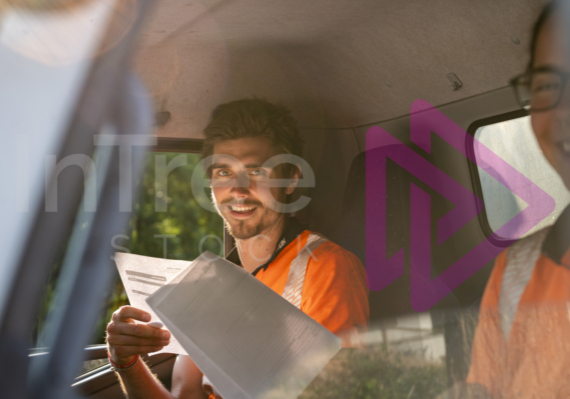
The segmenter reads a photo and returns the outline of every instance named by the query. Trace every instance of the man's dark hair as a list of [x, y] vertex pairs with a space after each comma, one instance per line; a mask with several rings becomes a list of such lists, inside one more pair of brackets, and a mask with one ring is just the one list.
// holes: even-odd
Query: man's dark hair
[[570, 9], [570, 3], [565, 0], [553, 0], [546, 5], [542, 10], [537, 20], [534, 25], [532, 32], [530, 48], [530, 59], [528, 67], [529, 70], [532, 69], [536, 51], [536, 46], [539, 33], [544, 24], [549, 18], [551, 16], [565, 9], [566, 11], [566, 15], [570, 15], [568, 12]]
[[202, 158], [212, 155], [215, 144], [222, 141], [253, 137], [264, 137], [270, 140], [278, 153], [291, 154], [301, 157], [303, 142], [297, 126], [297, 122], [291, 115], [291, 111], [282, 105], [271, 104], [265, 100], [257, 98], [239, 100], [220, 105], [213, 111], [211, 120], [204, 130], [205, 139], [203, 145]]

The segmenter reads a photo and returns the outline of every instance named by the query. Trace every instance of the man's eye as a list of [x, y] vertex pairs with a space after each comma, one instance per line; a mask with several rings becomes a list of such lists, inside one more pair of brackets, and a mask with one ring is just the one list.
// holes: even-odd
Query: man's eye
[[250, 174], [251, 174], [255, 176], [261, 176], [265, 174], [265, 171], [261, 169], [255, 169], [250, 172]]
[[216, 175], [220, 177], [226, 177], [230, 176], [230, 175], [229, 171], [225, 170], [221, 170], [217, 172]]

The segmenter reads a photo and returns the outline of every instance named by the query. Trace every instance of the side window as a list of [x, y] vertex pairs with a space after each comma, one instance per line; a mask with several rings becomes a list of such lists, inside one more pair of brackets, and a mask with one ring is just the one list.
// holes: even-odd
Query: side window
[[[521, 237], [497, 237], [501, 239], [515, 239], [524, 237], [552, 224], [570, 201], [570, 194], [566, 189], [561, 179], [543, 156], [532, 130], [529, 115], [517, 118], [506, 120], [481, 126], [475, 131], [475, 138], [549, 194], [556, 200], [556, 206], [553, 212]], [[480, 168], [478, 168], [480, 183], [482, 191], [488, 225], [493, 233], [527, 206], [523, 200], [513, 194], [501, 184]], [[475, 156], [478, 160], [479, 156], [475, 148]]]
[[[219, 215], [203, 208], [194, 198], [191, 187], [191, 180], [194, 169], [200, 160], [200, 155], [195, 153], [149, 152], [147, 156], [145, 170], [141, 183], [139, 194], [128, 225], [122, 233], [115, 236], [112, 244], [116, 251], [155, 257], [163, 257], [171, 259], [193, 260], [202, 252], [208, 250], [218, 254], [223, 254], [224, 224]], [[115, 281], [109, 292], [96, 326], [91, 344], [98, 345], [105, 343], [105, 330], [112, 314], [119, 307], [129, 303], [123, 286], [117, 272]], [[43, 334], [47, 326], [48, 315], [53, 306], [57, 281], [61, 264], [55, 265], [44, 295], [44, 301], [38, 317], [33, 339], [34, 352], [44, 352], [45, 342]], [[161, 182], [156, 173], [157, 160], [164, 165], [168, 165], [173, 159], [179, 157], [176, 164], [184, 164], [172, 170], [165, 181]], [[107, 363], [106, 359], [85, 362], [83, 373]]]
[[[191, 187], [191, 180], [194, 169], [200, 160], [200, 155], [193, 153], [171, 153], [150, 152], [147, 157], [145, 170], [138, 197], [127, 230], [120, 236], [116, 236], [114, 247], [119, 251], [160, 258], [192, 260], [199, 256], [201, 252], [208, 250], [221, 255], [223, 251], [223, 222], [219, 215], [203, 208], [194, 198]], [[94, 344], [103, 343], [106, 325], [114, 311], [121, 306], [128, 304], [124, 288], [117, 273], [116, 282], [108, 301], [105, 314], [99, 319]], [[162, 164], [167, 165], [175, 158], [180, 159], [186, 158], [186, 165], [175, 168], [168, 175], [166, 182], [161, 182], [156, 177], [157, 170], [156, 166], [158, 158], [162, 158]]]

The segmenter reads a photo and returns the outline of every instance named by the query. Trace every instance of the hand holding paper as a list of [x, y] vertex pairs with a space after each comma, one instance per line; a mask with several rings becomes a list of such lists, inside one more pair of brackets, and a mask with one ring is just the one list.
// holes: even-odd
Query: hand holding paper
[[[149, 321], [150, 327], [154, 323], [160, 323], [160, 320], [152, 309], [148, 305], [144, 300], [184, 270], [192, 265], [190, 261], [173, 260], [149, 257], [125, 253], [116, 253], [115, 258], [116, 264], [128, 297], [131, 306], [147, 313], [151, 316], [151, 320], [137, 320], [144, 321]], [[175, 338], [171, 337], [168, 345], [157, 351], [168, 353], [187, 354]]]
[[148, 325], [136, 327], [150, 331], [162, 331], [153, 324], [160, 320], [173, 335], [169, 345], [161, 351], [188, 354], [224, 399], [292, 399], [297, 397], [340, 349], [341, 340], [242, 268], [209, 252], [205, 252], [193, 262], [160, 259], [128, 254], [117, 254], [115, 259], [132, 305], [149, 313], [153, 317]]
[[107, 327], [107, 341], [110, 355], [115, 363], [120, 365], [127, 364], [134, 360], [134, 356], [159, 351], [170, 343], [170, 338], [171, 334], [167, 331], [144, 323], [137, 323], [137, 321], [148, 321], [152, 317], [148, 313], [136, 308], [129, 306], [122, 307], [113, 314], [112, 320]]

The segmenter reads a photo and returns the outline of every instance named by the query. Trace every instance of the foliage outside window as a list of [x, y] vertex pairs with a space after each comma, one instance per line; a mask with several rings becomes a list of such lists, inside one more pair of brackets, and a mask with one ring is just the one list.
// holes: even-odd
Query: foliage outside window
[[[152, 152], [147, 155], [145, 170], [142, 180], [139, 195], [133, 210], [132, 216], [127, 227], [121, 236], [117, 237], [113, 245], [118, 251], [154, 257], [165, 257], [171, 259], [194, 260], [200, 253], [200, 243], [203, 238], [209, 236], [202, 244], [202, 251], [209, 250], [215, 253], [220, 253], [219, 242], [223, 241], [223, 221], [218, 215], [203, 208], [199, 205], [192, 194], [191, 181], [193, 170], [200, 160], [200, 154], [160, 153]], [[97, 322], [92, 344], [104, 344], [106, 326], [113, 312], [121, 306], [129, 303], [123, 286], [117, 272], [115, 281], [109, 292], [108, 298], [102, 307], [101, 315]], [[60, 268], [59, 263], [54, 269], [46, 288], [45, 298], [38, 319], [38, 324], [33, 338], [35, 348], [45, 346], [42, 335], [48, 313], [53, 305], [54, 291]], [[169, 173], [165, 188], [155, 183], [155, 161], [157, 156], [165, 156], [167, 165], [174, 157], [187, 157], [187, 165], [175, 169]], [[155, 211], [156, 198], [167, 203], [167, 212]], [[212, 235], [219, 237], [220, 241], [211, 239]], [[109, 267], [116, 267], [113, 263]]]

